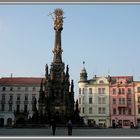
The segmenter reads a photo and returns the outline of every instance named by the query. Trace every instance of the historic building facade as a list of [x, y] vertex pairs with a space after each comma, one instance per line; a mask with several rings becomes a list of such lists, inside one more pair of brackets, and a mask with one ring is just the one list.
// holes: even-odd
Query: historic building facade
[[110, 95], [110, 119], [111, 127], [114, 123], [115, 124], [119, 127], [126, 128], [130, 128], [130, 127], [133, 123], [134, 127], [136, 125], [135, 116], [135, 97], [134, 84], [133, 77], [131, 76], [121, 76], [113, 77], [114, 76], [110, 77]]
[[[34, 99], [37, 99], [38, 101], [39, 95], [39, 94], [41, 78], [37, 78], [17, 77], [9, 77], [5, 78], [1, 78], [0, 81], [0, 126], [10, 126], [18, 123], [22, 123], [31, 117], [32, 117], [34, 109]], [[38, 108], [38, 103], [37, 101], [36, 107]]]
[[79, 88], [79, 104], [80, 116], [83, 117], [85, 124], [93, 126], [99, 125], [101, 127], [108, 127], [110, 126], [109, 109], [109, 82], [107, 77], [98, 77], [94, 76], [92, 79], [88, 80], [87, 77], [87, 73], [85, 67], [81, 70], [80, 76], [80, 80], [78, 84]]
[[45, 120], [51, 121], [51, 119], [55, 119], [56, 122], [57, 120], [57, 123], [67, 123], [65, 122], [69, 119], [73, 120], [74, 110], [74, 90], [73, 79], [70, 84], [69, 77], [69, 68], [67, 64], [66, 71], [65, 70], [65, 65], [62, 60], [62, 53], [63, 51], [61, 45], [61, 34], [63, 27], [63, 11], [60, 9], [55, 9], [54, 14], [54, 24], [55, 36], [55, 40], [53, 52], [53, 61], [50, 67], [50, 71], [47, 69], [49, 69], [47, 64], [46, 67], [46, 71], [45, 78], [41, 83], [41, 88], [39, 96], [39, 112], [40, 118], [45, 118], [40, 120], [42, 120], [47, 119]]
[[138, 126], [139, 128], [140, 126], [140, 81], [136, 81], [134, 82], [135, 86], [135, 113], [136, 119], [136, 123]]

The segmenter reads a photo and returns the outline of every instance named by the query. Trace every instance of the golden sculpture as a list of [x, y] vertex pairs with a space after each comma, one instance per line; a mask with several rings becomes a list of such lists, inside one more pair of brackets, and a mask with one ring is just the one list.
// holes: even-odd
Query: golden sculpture
[[[54, 27], [56, 31], [57, 29], [57, 31], [61, 29], [62, 29], [63, 23], [63, 18], [64, 20], [63, 13], [64, 13], [62, 9], [58, 8], [59, 9], [56, 9], [55, 8], [54, 13], [50, 13], [49, 15], [51, 15], [54, 21]], [[55, 17], [52, 16], [52, 14], [54, 14]]]

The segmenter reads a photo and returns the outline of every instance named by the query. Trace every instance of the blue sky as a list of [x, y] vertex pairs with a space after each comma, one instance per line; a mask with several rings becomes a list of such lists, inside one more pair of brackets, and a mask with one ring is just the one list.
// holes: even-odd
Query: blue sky
[[83, 66], [81, 62], [85, 61], [86, 62], [85, 66], [88, 73], [88, 78], [91, 79], [95, 74], [98, 76], [106, 76], [109, 74], [114, 76], [121, 75], [133, 75], [135, 80], [140, 80], [140, 62], [139, 64], [140, 56], [140, 5], [87, 5], [89, 4], [83, 5], [78, 4], [76, 5], [49, 5], [0, 5], [0, 73], [0, 77], [10, 76], [12, 72], [14, 77], [20, 76], [35, 77], [44, 76], [45, 72], [44, 70], [46, 62], [50, 66], [53, 59], [54, 36], [53, 21], [48, 14], [49, 12], [53, 12], [55, 8], [63, 8], [65, 17], [62, 34], [63, 61], [67, 65], [68, 63], [70, 70], [70, 78], [74, 80], [76, 93], [77, 89], [80, 72]]

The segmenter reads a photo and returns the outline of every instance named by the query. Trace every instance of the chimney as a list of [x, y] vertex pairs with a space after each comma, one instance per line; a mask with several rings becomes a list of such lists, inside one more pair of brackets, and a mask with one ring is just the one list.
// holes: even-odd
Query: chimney
[[11, 72], [11, 79], [13, 75]]

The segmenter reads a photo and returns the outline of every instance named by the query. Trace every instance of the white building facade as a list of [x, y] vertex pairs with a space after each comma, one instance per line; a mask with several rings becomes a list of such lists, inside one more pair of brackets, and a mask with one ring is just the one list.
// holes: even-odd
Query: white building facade
[[[20, 118], [20, 120], [25, 119], [32, 117], [33, 113], [33, 100], [36, 99], [36, 106], [38, 109], [38, 104], [39, 92], [40, 88], [41, 78], [24, 78], [16, 77], [18, 78], [11, 77], [9, 78], [1, 78], [0, 81], [0, 126], [10, 126], [14, 125]], [[27, 117], [28, 118], [23, 118], [26, 113]], [[17, 114], [17, 112], [19, 112], [19, 116], [15, 114]], [[24, 115], [22, 115], [23, 113]]]
[[109, 85], [108, 78], [104, 77], [95, 77], [89, 80], [87, 80], [87, 73], [85, 68], [84, 67], [81, 71], [80, 76], [80, 80], [78, 84], [79, 88], [79, 106], [80, 116], [83, 117], [85, 124], [90, 125], [96, 126], [97, 125], [101, 127], [108, 127], [110, 126], [109, 107]]

